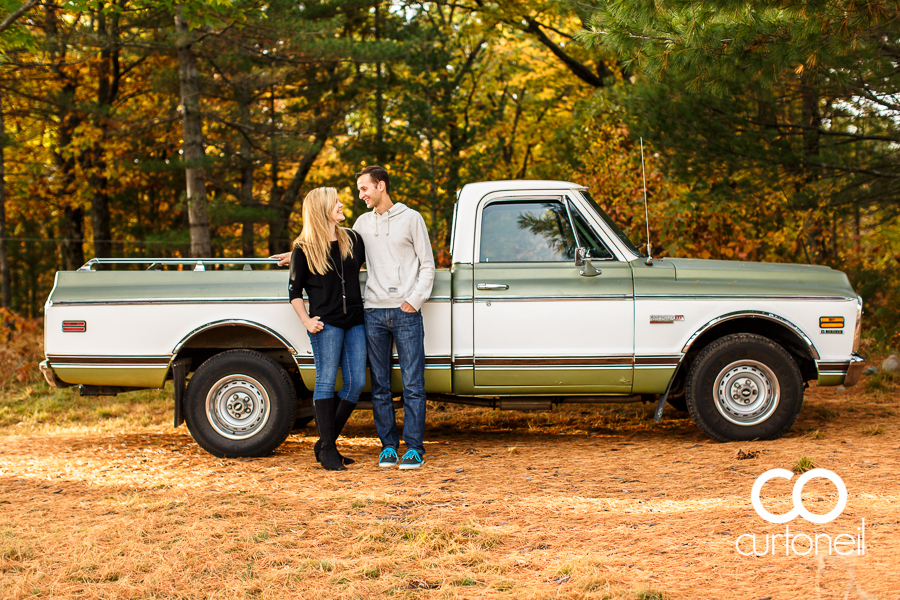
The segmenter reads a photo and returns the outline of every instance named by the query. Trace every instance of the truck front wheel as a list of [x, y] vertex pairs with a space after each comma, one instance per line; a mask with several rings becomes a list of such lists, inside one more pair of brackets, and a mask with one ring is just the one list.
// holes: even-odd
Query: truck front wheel
[[688, 376], [686, 392], [687, 408], [692, 418], [704, 433], [720, 442], [779, 438], [791, 428], [801, 409], [803, 397], [803, 381], [797, 364], [784, 348], [767, 338], [753, 334], [732, 334], [717, 340], [702, 350], [694, 362]]
[[203, 449], [217, 457], [242, 457], [263, 456], [269, 454], [286, 439], [294, 423], [296, 407], [296, 393], [288, 375], [280, 365], [265, 355], [251, 350], [231, 350], [216, 355], [204, 362], [193, 375], [186, 390], [185, 403], [185, 420], [192, 436]]

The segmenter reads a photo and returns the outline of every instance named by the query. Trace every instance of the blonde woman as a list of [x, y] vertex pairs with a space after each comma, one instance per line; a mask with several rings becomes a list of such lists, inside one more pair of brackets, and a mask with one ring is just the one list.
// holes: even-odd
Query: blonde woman
[[[334, 188], [318, 188], [309, 192], [302, 203], [303, 228], [294, 245], [290, 263], [289, 297], [292, 305], [307, 330], [311, 341], [316, 371], [316, 380], [313, 395], [314, 413], [319, 435], [314, 451], [318, 460], [326, 470], [346, 470], [344, 465], [354, 462], [338, 453], [336, 441], [354, 408], [365, 382], [366, 354], [363, 302], [360, 289], [359, 270], [365, 259], [364, 243], [356, 232], [338, 225], [344, 220], [343, 205]], [[336, 375], [340, 367], [343, 385], [335, 398]], [[305, 288], [309, 304], [309, 312], [305, 307], [302, 294]]]

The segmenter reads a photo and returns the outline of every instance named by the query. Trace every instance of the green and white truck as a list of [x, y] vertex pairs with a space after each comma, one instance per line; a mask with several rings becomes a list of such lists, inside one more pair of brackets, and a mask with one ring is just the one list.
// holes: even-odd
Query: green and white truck
[[[806, 382], [850, 386], [856, 383], [866, 362], [857, 355], [863, 303], [843, 273], [821, 266], [671, 258], [648, 260], [579, 184], [553, 181], [499, 181], [465, 185], [454, 207], [450, 268], [437, 271], [432, 296], [425, 305], [426, 388], [432, 399], [505, 409], [550, 409], [554, 403], [652, 401], [658, 404], [657, 417], [666, 402], [689, 413], [703, 432], [719, 441], [778, 438], [791, 428], [801, 408]], [[45, 361], [40, 365], [49, 384], [57, 387], [80, 386], [83, 394], [107, 395], [142, 388], [159, 388], [174, 379], [175, 426], [184, 421], [202, 448], [218, 456], [261, 456], [282, 444], [296, 422], [308, 422], [315, 371], [308, 335], [287, 300], [287, 269], [251, 269], [271, 259], [208, 259], [174, 260], [92, 259], [80, 270], [59, 272], [45, 308]], [[151, 263], [146, 270], [97, 268], [111, 263]], [[236, 264], [238, 269], [212, 268], [223, 263]], [[400, 392], [399, 368], [395, 368], [395, 389]]]

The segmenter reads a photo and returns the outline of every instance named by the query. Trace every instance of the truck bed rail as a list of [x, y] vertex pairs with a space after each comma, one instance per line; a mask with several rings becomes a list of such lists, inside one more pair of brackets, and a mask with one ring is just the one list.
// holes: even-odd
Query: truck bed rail
[[144, 264], [148, 264], [147, 270], [158, 270], [161, 266], [172, 265], [194, 265], [193, 271], [205, 271], [206, 265], [244, 265], [243, 270], [252, 270], [252, 265], [277, 264], [279, 259], [269, 258], [195, 258], [189, 259], [167, 258], [91, 258], [77, 271], [94, 271], [94, 265]]

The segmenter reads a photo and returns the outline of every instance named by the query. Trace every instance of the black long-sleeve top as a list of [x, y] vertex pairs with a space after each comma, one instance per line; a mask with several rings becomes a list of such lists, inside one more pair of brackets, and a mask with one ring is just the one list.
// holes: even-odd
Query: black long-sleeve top
[[[293, 249], [290, 266], [290, 276], [288, 288], [290, 301], [301, 297], [305, 288], [309, 301], [309, 316], [314, 317], [318, 316], [323, 323], [345, 329], [364, 324], [363, 302], [360, 288], [359, 275], [360, 266], [365, 262], [365, 247], [362, 239], [356, 232], [347, 231], [353, 242], [352, 252], [342, 261], [338, 241], [331, 242], [330, 258], [331, 269], [323, 275], [313, 273], [303, 250], [297, 246]], [[339, 275], [343, 271], [347, 313], [343, 313], [343, 304], [341, 280]]]

